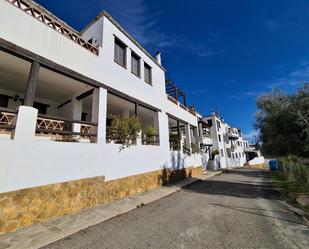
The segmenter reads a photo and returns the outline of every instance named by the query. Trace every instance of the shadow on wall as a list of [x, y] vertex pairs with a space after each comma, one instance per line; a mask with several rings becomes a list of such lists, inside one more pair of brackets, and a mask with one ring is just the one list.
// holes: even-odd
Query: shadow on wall
[[187, 156], [183, 155], [182, 157], [182, 153], [179, 151], [172, 151], [171, 154], [171, 167], [175, 170], [179, 170], [185, 167], [185, 157]]
[[202, 156], [202, 167], [205, 169], [209, 169], [209, 165], [210, 159], [208, 156], [203, 153]]
[[191, 178], [192, 176], [192, 170], [190, 169], [186, 169], [184, 168], [176, 170], [167, 168], [164, 168], [162, 171], [161, 175], [158, 176], [158, 186], [162, 185], [164, 186], [183, 180], [187, 178]]

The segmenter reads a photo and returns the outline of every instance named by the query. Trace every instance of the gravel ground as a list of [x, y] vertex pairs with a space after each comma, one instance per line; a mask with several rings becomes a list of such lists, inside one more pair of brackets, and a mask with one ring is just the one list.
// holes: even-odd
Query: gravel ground
[[280, 199], [279, 193], [272, 188], [267, 172], [262, 170], [239, 169], [211, 178], [205, 181], [199, 181], [172, 195], [136, 209], [130, 212], [81, 231], [73, 235], [49, 245], [44, 249], [84, 249], [89, 248], [94, 249], [113, 248], [117, 249], [140, 248], [178, 248], [183, 249], [187, 248], [202, 249], [208, 248], [212, 249], [233, 248], [237, 249], [264, 248], [277, 248], [282, 249], [289, 248], [309, 248], [309, 228], [290, 210], [288, 205]]

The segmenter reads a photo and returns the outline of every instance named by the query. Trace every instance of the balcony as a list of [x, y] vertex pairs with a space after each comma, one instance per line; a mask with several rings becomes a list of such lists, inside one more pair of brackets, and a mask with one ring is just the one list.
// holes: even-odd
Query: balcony
[[12, 132], [15, 128], [16, 118], [16, 112], [11, 111], [3, 108], [3, 110], [1, 107], [0, 112], [0, 138], [10, 138], [12, 134]]
[[203, 136], [199, 138], [200, 140], [200, 144], [205, 145], [213, 145], [213, 141], [211, 137], [209, 136]]
[[237, 129], [235, 128], [228, 128], [227, 134], [228, 138], [232, 139], [232, 140], [236, 139], [235, 140], [239, 138], [239, 133]]

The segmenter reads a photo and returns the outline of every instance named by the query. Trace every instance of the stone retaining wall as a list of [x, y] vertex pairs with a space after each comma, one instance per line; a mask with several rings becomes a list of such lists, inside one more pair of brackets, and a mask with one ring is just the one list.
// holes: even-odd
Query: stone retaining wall
[[99, 204], [103, 204], [123, 197], [148, 190], [184, 179], [187, 177], [193, 177], [202, 174], [202, 167], [193, 168], [193, 166], [185, 169], [175, 171], [168, 169], [160, 170], [143, 174], [128, 177], [106, 182], [104, 176], [78, 180], [26, 189], [0, 194], [0, 234], [11, 232], [19, 228], [44, 221], [45, 220], [58, 217], [69, 214], [75, 213], [85, 208], [89, 208]]

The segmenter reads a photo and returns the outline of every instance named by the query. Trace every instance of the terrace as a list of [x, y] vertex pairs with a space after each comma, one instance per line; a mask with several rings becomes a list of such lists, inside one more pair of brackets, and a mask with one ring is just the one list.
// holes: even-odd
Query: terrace
[[14, 132], [18, 118], [18, 112], [20, 105], [31, 106], [37, 109], [38, 113], [36, 121], [35, 134], [37, 140], [59, 141], [66, 142], [96, 142], [97, 112], [97, 100], [96, 96], [98, 88], [59, 73], [41, 65], [37, 62], [31, 62], [0, 50], [0, 139], [10, 139], [14, 138]]
[[196, 115], [196, 113], [194, 105], [188, 107], [187, 105], [186, 98], [186, 94], [171, 81], [170, 80], [166, 80], [166, 91], [168, 100], [177, 105], [181, 108], [187, 111], [193, 115]]
[[191, 146], [190, 125], [183, 122], [175, 118], [171, 117], [168, 118], [169, 128], [169, 135], [170, 147], [171, 151], [182, 151], [185, 153], [183, 154], [191, 155]]
[[60, 34], [66, 37], [95, 55], [99, 55], [99, 47], [94, 45], [89, 41], [84, 40], [78, 32], [62, 21], [60, 20], [48, 11], [41, 6], [37, 4], [33, 1], [25, 0], [5, 0], [10, 3], [24, 12], [29, 15], [53, 29]]
[[140, 123], [142, 129], [140, 132], [141, 141], [134, 141], [135, 144], [140, 142], [143, 145], [160, 145], [159, 133], [158, 112], [135, 101], [109, 92], [107, 95], [107, 118], [106, 125], [107, 143], [121, 143], [121, 138], [117, 137], [119, 133], [114, 129], [113, 124], [118, 117], [121, 121], [130, 117], [137, 117]]

